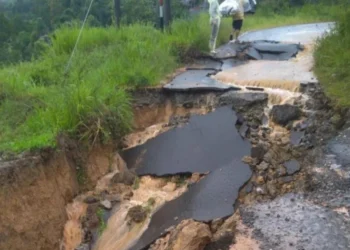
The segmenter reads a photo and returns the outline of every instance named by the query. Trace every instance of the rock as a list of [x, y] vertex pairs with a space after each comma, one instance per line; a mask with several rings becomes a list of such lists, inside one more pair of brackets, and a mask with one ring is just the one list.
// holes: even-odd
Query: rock
[[284, 183], [289, 183], [293, 181], [295, 179], [291, 176], [287, 176], [285, 177], [284, 177], [280, 180]]
[[267, 194], [266, 193], [266, 188], [263, 186], [259, 187], [257, 187], [256, 190], [257, 193], [263, 195]]
[[220, 96], [219, 101], [222, 105], [232, 104], [233, 105], [235, 110], [236, 110], [243, 107], [247, 107], [251, 106], [255, 104], [263, 103], [267, 102], [268, 97], [268, 93], [263, 93], [245, 92], [247, 93], [234, 91], [230, 91]]
[[112, 209], [112, 203], [108, 200], [104, 200], [100, 202], [100, 204], [103, 208], [108, 210]]
[[223, 250], [230, 249], [230, 247], [234, 242], [234, 235], [233, 231], [226, 231], [228, 232], [224, 232], [219, 239], [212, 242], [207, 245], [204, 249], [205, 250]]
[[258, 170], [260, 171], [264, 171], [268, 169], [269, 165], [267, 162], [264, 161], [260, 163], [257, 167]]
[[330, 121], [332, 125], [333, 124], [337, 129], [340, 129], [344, 123], [344, 119], [342, 119], [341, 115], [337, 114], [335, 114], [331, 117]]
[[161, 189], [166, 192], [171, 192], [175, 191], [177, 187], [176, 183], [170, 182], [169, 182]]
[[276, 187], [276, 183], [272, 182], [268, 182], [266, 187], [269, 194], [270, 195], [273, 197], [276, 197], [277, 193], [278, 193]]
[[263, 144], [261, 143], [260, 143], [256, 146], [251, 148], [251, 157], [257, 159], [259, 163], [264, 159], [264, 156], [267, 151], [267, 150]]
[[256, 183], [260, 185], [264, 184], [265, 182], [265, 180], [263, 176], [258, 176], [256, 179]]
[[97, 227], [98, 227], [99, 223], [99, 219], [96, 212], [99, 206], [99, 204], [97, 203], [93, 204], [88, 205], [87, 211], [86, 214], [83, 225], [85, 226], [83, 227], [89, 229], [93, 229]]
[[287, 170], [286, 169], [283, 165], [279, 165], [277, 169], [277, 173], [279, 177], [285, 176], [287, 174]]
[[178, 225], [175, 230], [171, 232], [170, 238], [169, 240], [169, 244], [166, 250], [203, 250], [207, 244], [211, 243], [212, 234], [209, 228], [209, 226], [203, 223], [192, 221], [194, 220], [185, 220]]
[[301, 141], [305, 134], [305, 132], [303, 131], [291, 131], [290, 140], [290, 141], [292, 145], [296, 145], [300, 144]]
[[210, 224], [210, 228], [212, 233], [216, 233], [219, 228], [219, 227], [223, 225], [224, 221], [223, 219], [217, 219], [213, 220]]
[[90, 248], [89, 244], [83, 244], [79, 245], [76, 249], [75, 247], [75, 250], [90, 250]]
[[129, 190], [131, 191], [126, 192], [123, 197], [124, 200], [130, 200], [131, 197], [133, 197], [133, 191]]
[[136, 174], [126, 168], [121, 171], [122, 172], [117, 173], [112, 177], [111, 182], [111, 183], [115, 184], [122, 183], [126, 185], [133, 185], [134, 182], [136, 177]]
[[242, 162], [249, 165], [254, 165], [254, 159], [252, 157], [248, 156], [244, 156], [242, 159]]
[[215, 241], [219, 239], [227, 232], [234, 232], [236, 228], [237, 224], [237, 220], [238, 222], [240, 219], [240, 217], [238, 213], [235, 213], [235, 214], [226, 219], [222, 225], [217, 231], [214, 235], [213, 240]]
[[287, 170], [287, 174], [290, 175], [292, 175], [297, 172], [300, 171], [300, 165], [297, 160], [292, 160], [290, 161], [289, 161], [284, 164]]
[[270, 113], [270, 116], [273, 122], [275, 122], [275, 123], [283, 126], [287, 126], [290, 121], [296, 120], [300, 118], [302, 114], [302, 112], [300, 108], [299, 107], [288, 104], [285, 104], [281, 105], [274, 105]]
[[118, 194], [108, 194], [110, 195], [106, 195], [105, 198], [106, 199], [110, 201], [111, 202], [120, 202], [121, 200], [121, 196]]
[[84, 201], [85, 203], [90, 204], [96, 203], [100, 201], [100, 199], [98, 197], [94, 196], [89, 196], [85, 198]]
[[198, 182], [199, 181], [201, 177], [200, 173], [193, 173], [191, 177], [191, 182], [194, 183]]
[[130, 220], [131, 221], [136, 223], [140, 223], [144, 221], [147, 217], [147, 212], [142, 206], [138, 205], [139, 206], [135, 206], [131, 208], [130, 208], [127, 214], [127, 216]]
[[290, 141], [290, 138], [286, 137], [282, 137], [281, 140], [281, 144], [284, 145], [288, 145]]

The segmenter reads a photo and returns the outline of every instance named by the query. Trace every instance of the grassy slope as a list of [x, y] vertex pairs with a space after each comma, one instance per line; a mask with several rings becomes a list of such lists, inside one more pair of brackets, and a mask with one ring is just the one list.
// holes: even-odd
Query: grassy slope
[[335, 102], [337, 104], [341, 106], [350, 107], [350, 11], [348, 10], [345, 14], [341, 14], [335, 31], [320, 41], [319, 42], [315, 52], [315, 72], [325, 90], [327, 95], [331, 97]]
[[[132, 117], [130, 105], [131, 100], [125, 92], [125, 88], [157, 85], [162, 78], [179, 66], [180, 54], [192, 47], [206, 51], [210, 32], [209, 21], [207, 15], [203, 14], [192, 20], [178, 20], [173, 23], [171, 34], [159, 32], [150, 26], [136, 24], [116, 30], [115, 28], [85, 28], [83, 35], [69, 71], [66, 75], [65, 68], [71, 51], [78, 33], [78, 28], [61, 28], [55, 32], [52, 46], [47, 48], [41, 59], [8, 67], [0, 70], [0, 151], [10, 151], [19, 152], [25, 150], [55, 145], [55, 139], [58, 133], [65, 132], [82, 139], [90, 139], [90, 142], [98, 138], [106, 140], [111, 138], [116, 139], [129, 130]], [[309, 22], [333, 19], [336, 8], [306, 6], [298, 11], [290, 10], [285, 14], [275, 14], [263, 8], [255, 16], [247, 16], [244, 26], [245, 30], [264, 28], [275, 26]], [[219, 44], [226, 42], [231, 28], [231, 19], [224, 19], [218, 39]]]

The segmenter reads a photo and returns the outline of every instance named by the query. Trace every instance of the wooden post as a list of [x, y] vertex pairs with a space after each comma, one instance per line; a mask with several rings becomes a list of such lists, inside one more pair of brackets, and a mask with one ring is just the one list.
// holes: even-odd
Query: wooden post
[[164, 6], [164, 23], [165, 27], [169, 27], [172, 19], [171, 14], [171, 0], [163, 0], [165, 1]]
[[163, 0], [159, 0], [159, 12], [160, 28], [162, 30], [164, 30], [164, 19], [163, 4]]
[[116, 19], [116, 23], [117, 27], [120, 27], [121, 17], [121, 9], [120, 4], [121, 0], [114, 0], [115, 15]]

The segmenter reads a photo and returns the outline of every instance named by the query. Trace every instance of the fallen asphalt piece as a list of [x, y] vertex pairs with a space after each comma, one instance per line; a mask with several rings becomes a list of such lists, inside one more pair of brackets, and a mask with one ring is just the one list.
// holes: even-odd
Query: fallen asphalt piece
[[212, 70], [189, 70], [177, 76], [169, 83], [162, 88], [166, 90], [177, 91], [203, 90], [218, 91], [226, 91], [230, 89], [235, 89], [239, 90], [239, 88], [235, 88], [232, 86], [230, 86], [222, 83], [208, 76], [215, 73], [218, 71]]
[[167, 203], [162, 207], [153, 215], [148, 228], [144, 233], [136, 244], [130, 249], [135, 250], [148, 249], [147, 247], [166, 232], [170, 227], [175, 226], [184, 220], [189, 219], [206, 222], [218, 218], [226, 218], [233, 214], [235, 209], [234, 205], [240, 189], [250, 178], [252, 173], [249, 167], [240, 161], [234, 161], [225, 166], [221, 166], [212, 172], [199, 182], [189, 187], [188, 191], [178, 198]]
[[259, 40], [266, 40], [282, 42], [296, 43], [309, 44], [314, 42], [318, 38], [325, 34], [327, 32], [331, 31], [336, 24], [332, 22], [328, 22], [326, 23], [317, 23], [297, 25], [287, 26], [261, 30], [257, 31], [248, 32], [240, 36], [239, 40], [243, 42], [251, 42]]
[[350, 170], [350, 143], [349, 145], [350, 139], [350, 128], [347, 129], [343, 131], [342, 131], [341, 135], [338, 136], [331, 140], [328, 144], [328, 150], [337, 157], [339, 163], [344, 166], [349, 168]]
[[226, 165], [235, 160], [240, 161], [246, 155], [250, 155], [250, 143], [243, 139], [235, 127], [237, 118], [235, 113], [230, 106], [225, 106], [205, 115], [197, 115], [191, 116], [188, 123], [181, 127], [177, 127], [158, 136], [148, 141], [144, 144], [126, 150], [121, 153], [129, 168], [136, 169], [137, 175], [150, 175], [163, 176], [184, 173], [205, 173], [216, 169]]
[[296, 56], [299, 52], [300, 51], [304, 49], [302, 45], [296, 44], [283, 44], [274, 42], [262, 41], [258, 41], [251, 43], [251, 44], [245, 53], [250, 59], [259, 60], [269, 60], [274, 61], [272, 60], [283, 61], [288, 60]]
[[350, 249], [350, 220], [344, 215], [336, 212], [328, 208], [314, 204], [308, 200], [304, 199], [302, 195], [288, 194], [273, 201], [240, 208], [240, 211], [244, 224], [253, 230], [253, 238], [260, 243], [260, 249], [289, 250], [299, 249], [312, 250], [341, 250]]

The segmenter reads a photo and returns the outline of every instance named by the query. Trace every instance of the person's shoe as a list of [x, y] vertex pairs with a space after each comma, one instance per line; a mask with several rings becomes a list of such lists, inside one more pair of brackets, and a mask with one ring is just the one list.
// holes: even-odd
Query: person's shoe
[[217, 51], [216, 53], [216, 50], [211, 50], [210, 54], [213, 56], [216, 55]]
[[236, 43], [236, 41], [238, 40], [234, 39], [229, 42], [231, 43]]

